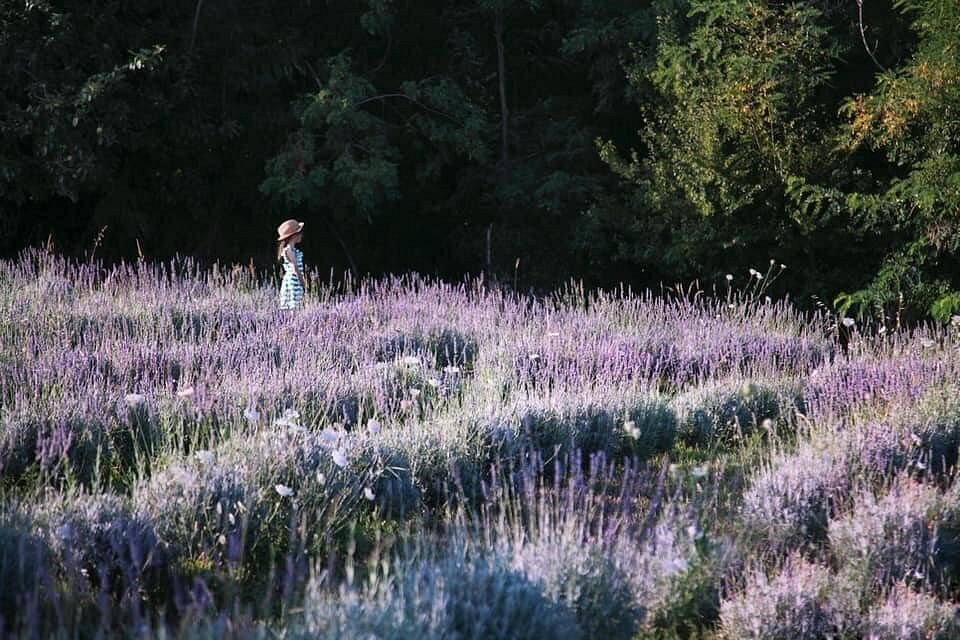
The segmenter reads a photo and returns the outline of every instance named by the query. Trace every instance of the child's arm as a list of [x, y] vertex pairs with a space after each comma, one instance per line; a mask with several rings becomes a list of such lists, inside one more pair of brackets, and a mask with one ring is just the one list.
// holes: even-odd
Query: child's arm
[[296, 260], [296, 257], [291, 247], [287, 246], [285, 252], [287, 259], [293, 266], [295, 272], [301, 284], [302, 289], [306, 292], [307, 288], [306, 281], [302, 273]]

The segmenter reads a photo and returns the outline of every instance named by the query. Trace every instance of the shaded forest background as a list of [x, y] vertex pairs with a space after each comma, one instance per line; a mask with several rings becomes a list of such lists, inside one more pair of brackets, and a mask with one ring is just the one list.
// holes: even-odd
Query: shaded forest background
[[896, 314], [947, 321], [960, 310], [960, 4], [955, 0], [764, 2], [752, 0], [659, 0], [628, 3], [605, 0], [466, 0], [443, 3], [389, 1], [3, 0], [0, 4], [0, 255], [15, 256], [24, 246], [50, 243], [66, 254], [114, 259], [164, 259], [176, 254], [269, 267], [276, 225], [287, 216], [306, 220], [305, 254], [312, 267], [376, 274], [412, 270], [454, 278], [484, 271], [518, 287], [543, 290], [575, 277], [592, 286], [652, 286], [697, 280], [704, 286], [744, 285], [758, 273], [780, 276], [775, 287], [808, 307], [817, 295], [841, 313], [888, 322]]

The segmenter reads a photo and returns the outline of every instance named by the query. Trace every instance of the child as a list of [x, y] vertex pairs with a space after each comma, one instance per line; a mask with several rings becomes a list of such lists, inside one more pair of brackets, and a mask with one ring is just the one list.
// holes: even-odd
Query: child
[[285, 309], [297, 308], [303, 306], [303, 297], [306, 286], [304, 275], [303, 254], [296, 246], [302, 239], [304, 223], [291, 219], [282, 223], [278, 228], [278, 260], [282, 262], [284, 273], [280, 289], [280, 308]]

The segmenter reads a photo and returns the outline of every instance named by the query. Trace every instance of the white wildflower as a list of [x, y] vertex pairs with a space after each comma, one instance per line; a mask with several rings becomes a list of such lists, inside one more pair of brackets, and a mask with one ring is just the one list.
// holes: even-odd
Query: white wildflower
[[374, 435], [379, 434], [380, 430], [380, 424], [378, 420], [372, 418], [367, 421], [367, 428], [370, 433]]
[[364, 490], [364, 494], [365, 498], [369, 501], [373, 501], [375, 499], [375, 495], [374, 493], [369, 487], [365, 487]]
[[345, 468], [348, 463], [348, 459], [346, 454], [343, 450], [338, 448], [331, 452], [331, 456], [334, 462], [337, 466], [341, 468]]
[[704, 466], [699, 466], [693, 467], [690, 471], [692, 476], [696, 478], [703, 478], [708, 474], [708, 470], [707, 466], [703, 465]]
[[294, 492], [292, 488], [288, 486], [281, 484], [276, 484], [274, 488], [279, 495], [283, 497], [291, 497]]
[[449, 365], [444, 368], [444, 372], [448, 374], [453, 375], [460, 373], [461, 370], [459, 366]]
[[131, 408], [135, 408], [139, 407], [144, 404], [146, 398], [143, 394], [137, 393], [129, 393], [125, 395], [124, 399], [127, 406]]
[[328, 446], [335, 446], [339, 440], [339, 436], [336, 431], [326, 428], [321, 431], [320, 436], [321, 441], [323, 445]]
[[429, 378], [427, 381], [430, 386], [434, 388], [438, 388], [441, 386], [441, 382], [439, 379], [435, 378]]
[[536, 353], [530, 353], [528, 356], [529, 359], [535, 361], [539, 359], [540, 359], [540, 355]]
[[194, 457], [198, 460], [205, 465], [209, 465], [213, 463], [214, 459], [214, 454], [207, 450], [200, 450], [195, 452]]
[[243, 413], [244, 417], [251, 423], [255, 423], [259, 422], [261, 415], [252, 404], [246, 407]]
[[927, 338], [921, 340], [921, 343], [924, 348], [930, 348], [934, 346], [935, 345], [935, 341], [931, 339]]
[[728, 273], [725, 277], [728, 282], [732, 281], [734, 277], [733, 274]]
[[845, 318], [842, 318], [841, 322], [844, 327], [851, 328], [855, 325], [855, 321], [853, 318], [847, 317], [843, 317]]
[[316, 476], [317, 481], [320, 485], [324, 485], [326, 481], [325, 473], [324, 475], [321, 471], [317, 471]]
[[402, 364], [410, 366], [416, 366], [420, 365], [420, 358], [416, 356], [404, 356], [401, 360]]
[[415, 399], [421, 395], [421, 390], [416, 388], [410, 388], [409, 391], [410, 396]]
[[546, 335], [547, 337], [552, 338], [559, 337], [561, 333], [553, 331], [555, 332], [548, 332]]
[[183, 398], [192, 398], [195, 393], [194, 387], [192, 386], [179, 390], [176, 393], [177, 396]]

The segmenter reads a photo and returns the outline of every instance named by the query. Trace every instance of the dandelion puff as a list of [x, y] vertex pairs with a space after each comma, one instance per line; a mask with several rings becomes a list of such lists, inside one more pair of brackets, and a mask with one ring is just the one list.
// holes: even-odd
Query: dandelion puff
[[348, 463], [348, 459], [346, 454], [343, 450], [338, 448], [331, 452], [331, 456], [334, 462], [337, 466], [341, 468], [345, 468]]
[[733, 274], [728, 273], [725, 277], [728, 282], [732, 281], [734, 277]]
[[368, 420], [367, 426], [368, 430], [371, 434], [375, 435], [379, 434], [380, 430], [380, 424], [378, 420], [372, 418]]
[[375, 495], [374, 493], [369, 487], [365, 487], [364, 490], [364, 494], [365, 498], [369, 501], [373, 501], [375, 499]]
[[194, 453], [194, 457], [198, 460], [205, 465], [209, 465], [213, 463], [214, 459], [214, 454], [207, 450], [199, 450]]
[[763, 276], [760, 272], [756, 272], [755, 274], [755, 278], [759, 281], [759, 280], [763, 280]]
[[292, 488], [288, 486], [281, 484], [276, 484], [274, 487], [275, 491], [282, 497], [289, 497], [293, 496], [294, 492]]

